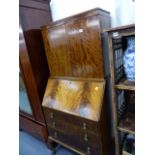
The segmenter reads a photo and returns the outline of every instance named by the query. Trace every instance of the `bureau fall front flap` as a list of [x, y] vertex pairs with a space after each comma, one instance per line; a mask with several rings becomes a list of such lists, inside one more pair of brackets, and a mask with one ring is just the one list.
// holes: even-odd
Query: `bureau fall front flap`
[[100, 118], [100, 116], [104, 94], [105, 82], [103, 79], [90, 79], [70, 78], [49, 78], [44, 96], [43, 102], [42, 104], [43, 106], [63, 112], [70, 114], [75, 115], [89, 119], [94, 121], [98, 121]]

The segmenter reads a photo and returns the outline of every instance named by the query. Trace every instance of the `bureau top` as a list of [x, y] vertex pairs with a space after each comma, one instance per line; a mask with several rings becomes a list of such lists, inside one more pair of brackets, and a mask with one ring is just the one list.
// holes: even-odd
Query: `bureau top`
[[100, 15], [107, 16], [108, 15], [109, 17], [110, 12], [107, 11], [100, 8], [95, 8], [84, 12], [82, 12], [78, 14], [64, 18], [51, 23], [48, 24], [50, 25], [46, 25], [41, 27], [43, 29], [41, 30], [47, 29], [51, 27], [60, 25], [65, 23], [69, 20], [73, 20], [81, 17], [87, 17], [95, 15]]

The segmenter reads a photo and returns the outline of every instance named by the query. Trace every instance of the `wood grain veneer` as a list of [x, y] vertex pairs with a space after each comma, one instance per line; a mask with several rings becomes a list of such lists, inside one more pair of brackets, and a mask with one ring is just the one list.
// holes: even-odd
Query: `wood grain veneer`
[[98, 121], [99, 119], [102, 101], [104, 93], [104, 88], [105, 84], [103, 79], [103, 81], [98, 81], [96, 80], [92, 81], [86, 80], [88, 81], [79, 80], [75, 80], [59, 79], [55, 79], [49, 78], [43, 101], [43, 106], [54, 108], [54, 109], [69, 113], [83, 117], [93, 120]]
[[104, 154], [108, 155], [110, 150], [109, 149], [109, 138], [106, 108], [107, 104], [105, 101], [104, 94], [105, 84], [105, 80], [100, 78], [86, 78], [64, 77], [55, 77], [51, 76], [48, 81], [42, 104], [47, 125], [49, 134], [49, 138], [63, 145], [68, 147], [69, 149], [76, 150], [76, 152], [80, 152], [82, 154], [102, 155]]
[[[101, 35], [103, 28], [110, 28], [110, 15], [107, 11], [97, 8], [96, 8], [52, 23], [46, 26], [42, 27], [42, 33], [51, 78], [49, 78], [42, 105], [43, 105], [44, 113], [49, 133], [49, 140], [53, 140], [81, 154], [104, 155], [109, 155], [111, 150], [109, 148], [109, 141], [112, 141], [109, 137], [109, 125], [107, 121], [109, 114], [107, 109], [109, 102], [108, 88], [104, 81], [108, 82], [110, 75], [108, 65], [107, 50], [102, 49], [105, 43], [104, 39]], [[104, 89], [107, 90], [104, 96]], [[88, 136], [88, 140], [84, 137]]]
[[110, 27], [110, 17], [109, 13], [103, 10], [99, 9], [95, 9], [70, 17], [54, 22], [47, 26], [42, 27], [42, 33], [45, 46], [46, 50], [46, 54], [51, 76], [65, 76], [97, 78], [102, 78], [105, 76], [104, 69], [104, 64], [102, 50], [102, 46], [101, 29]]

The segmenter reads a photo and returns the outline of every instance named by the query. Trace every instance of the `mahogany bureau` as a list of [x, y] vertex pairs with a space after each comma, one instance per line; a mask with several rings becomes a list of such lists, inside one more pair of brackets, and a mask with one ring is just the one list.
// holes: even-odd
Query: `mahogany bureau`
[[43, 107], [46, 121], [49, 133], [49, 139], [50, 139], [68, 147], [69, 148], [81, 154], [86, 154], [99, 155], [108, 154], [108, 142], [106, 133], [107, 125], [105, 112], [106, 108], [105, 109], [104, 95], [105, 81], [102, 79], [69, 78], [59, 77], [53, 77], [49, 78], [43, 101]]
[[110, 141], [109, 134], [109, 123], [108, 125], [109, 114], [107, 108], [109, 105], [109, 96], [107, 95], [109, 79], [108, 59], [106, 54], [107, 50], [103, 50], [104, 41], [101, 34], [103, 29], [110, 27], [110, 13], [98, 8], [83, 13], [54, 22], [49, 25], [42, 27], [42, 34], [46, 52], [50, 74], [42, 104], [49, 135], [48, 140], [54, 141], [67, 147], [80, 154], [87, 155], [109, 155], [109, 145]]

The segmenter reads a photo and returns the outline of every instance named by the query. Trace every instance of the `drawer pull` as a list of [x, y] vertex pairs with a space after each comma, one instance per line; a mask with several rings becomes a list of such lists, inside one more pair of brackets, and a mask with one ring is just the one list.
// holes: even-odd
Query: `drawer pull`
[[87, 127], [86, 123], [83, 123], [83, 129], [86, 130], [87, 128]]
[[57, 138], [58, 136], [57, 132], [54, 132], [54, 137]]
[[84, 140], [87, 141], [88, 141], [88, 135], [86, 133], [84, 136]]
[[56, 123], [54, 121], [52, 124], [53, 129], [54, 128], [56, 127]]
[[51, 116], [52, 120], [54, 117], [53, 111], [50, 116]]
[[91, 148], [89, 147], [87, 147], [87, 154], [91, 154]]

